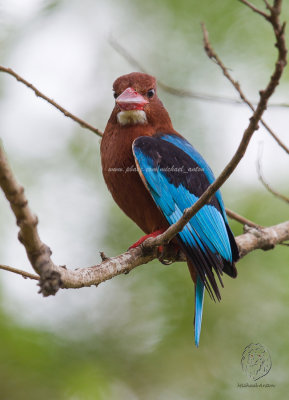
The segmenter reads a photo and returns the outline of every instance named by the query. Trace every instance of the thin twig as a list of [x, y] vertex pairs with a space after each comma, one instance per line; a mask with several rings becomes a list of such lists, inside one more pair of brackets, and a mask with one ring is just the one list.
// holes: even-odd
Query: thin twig
[[244, 225], [246, 225], [252, 227], [258, 228], [262, 228], [262, 226], [257, 224], [250, 220], [242, 216], [231, 210], [227, 208], [226, 209], [226, 214], [227, 214], [229, 218], [233, 219]]
[[[227, 68], [222, 61], [215, 52], [211, 46], [209, 41], [208, 34], [203, 23], [202, 26], [204, 37], [204, 46], [207, 54], [209, 58], [213, 59], [216, 63], [221, 69], [224, 75], [232, 84], [239, 94], [242, 101], [249, 106], [254, 113], [255, 108], [251, 102], [247, 99], [244, 93], [241, 88], [240, 84], [232, 78]], [[289, 149], [279, 138], [262, 118], [260, 120], [262, 124], [283, 150], [289, 155]]]
[[280, 139], [269, 126], [265, 123], [263, 119], [261, 119], [261, 123], [274, 139], [283, 150], [288, 154], [289, 154], [289, 149]]
[[0, 72], [3, 72], [8, 74], [14, 77], [18, 81], [22, 83], [27, 87], [34, 91], [35, 95], [43, 99], [59, 110], [61, 112], [67, 117], [73, 120], [78, 123], [78, 124], [84, 128], [88, 129], [93, 132], [99, 136], [102, 136], [102, 132], [96, 128], [76, 116], [68, 111], [60, 105], [50, 98], [41, 92], [33, 85], [23, 78], [18, 74], [10, 68], [7, 68], [3, 66], [0, 66]]
[[272, 9], [272, 7], [267, 0], [263, 0], [266, 6], [266, 7], [270, 12]]
[[257, 174], [258, 174], [258, 178], [265, 188], [272, 194], [276, 197], [286, 202], [287, 203], [289, 203], [289, 197], [286, 196], [278, 192], [269, 185], [266, 181], [263, 176], [261, 165], [262, 152], [262, 148], [260, 145], [259, 149], [258, 156], [256, 164]]
[[0, 269], [11, 272], [17, 274], [18, 274], [25, 278], [29, 278], [33, 280], [37, 280], [38, 281], [40, 277], [38, 275], [32, 274], [23, 270], [22, 270], [12, 267], [5, 265], [0, 265]]
[[267, 20], [269, 20], [270, 16], [261, 10], [256, 7], [248, 1], [246, 0], [239, 0], [239, 1], [247, 6], [255, 12], [262, 16]]

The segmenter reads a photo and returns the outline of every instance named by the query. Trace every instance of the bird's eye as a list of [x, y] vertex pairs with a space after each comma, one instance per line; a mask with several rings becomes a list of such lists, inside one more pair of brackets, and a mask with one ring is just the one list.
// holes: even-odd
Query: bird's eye
[[118, 96], [116, 92], [113, 92], [113, 97], [116, 99]]
[[154, 89], [150, 89], [147, 93], [147, 97], [150, 98], [152, 98], [154, 96], [155, 92], [155, 90]]

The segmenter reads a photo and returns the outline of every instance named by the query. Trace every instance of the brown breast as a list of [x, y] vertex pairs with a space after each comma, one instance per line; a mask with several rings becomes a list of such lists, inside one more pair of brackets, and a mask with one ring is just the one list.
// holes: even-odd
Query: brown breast
[[148, 191], [145, 187], [137, 171], [132, 151], [132, 144], [135, 139], [140, 136], [151, 136], [154, 132], [147, 126], [142, 126], [138, 125], [130, 127], [130, 129], [124, 128], [117, 125], [108, 125], [101, 142], [101, 159], [104, 179], [115, 201], [122, 210], [146, 233], [150, 233], [157, 230], [168, 227], [167, 222], [157, 207]]

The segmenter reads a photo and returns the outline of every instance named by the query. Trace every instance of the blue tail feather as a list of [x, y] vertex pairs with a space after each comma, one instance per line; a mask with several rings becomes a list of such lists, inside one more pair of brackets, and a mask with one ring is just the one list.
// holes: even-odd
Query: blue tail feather
[[195, 291], [195, 344], [198, 348], [200, 337], [202, 320], [202, 316], [204, 299], [204, 292], [205, 290], [204, 285], [198, 274], [197, 279]]

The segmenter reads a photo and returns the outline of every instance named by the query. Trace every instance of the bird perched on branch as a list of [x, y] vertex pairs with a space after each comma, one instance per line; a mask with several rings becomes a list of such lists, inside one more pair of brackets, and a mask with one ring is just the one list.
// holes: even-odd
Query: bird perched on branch
[[[147, 234], [131, 247], [139, 245], [148, 237], [156, 236], [163, 232], [181, 217], [185, 209], [193, 205], [214, 180], [214, 175], [206, 162], [190, 143], [174, 130], [170, 117], [157, 95], [155, 78], [144, 73], [131, 73], [118, 78], [113, 85], [115, 105], [106, 127], [101, 144], [101, 156], [104, 180], [118, 206]], [[174, 241], [186, 256], [189, 269], [195, 285], [195, 345], [199, 345], [205, 288], [212, 298], [221, 299], [217, 279], [223, 287], [221, 276], [223, 272], [234, 278], [238, 275], [234, 263], [238, 258], [238, 249], [233, 235], [229, 226], [222, 198], [218, 190], [207, 204], [203, 206], [176, 237]]]

